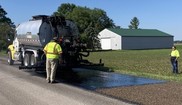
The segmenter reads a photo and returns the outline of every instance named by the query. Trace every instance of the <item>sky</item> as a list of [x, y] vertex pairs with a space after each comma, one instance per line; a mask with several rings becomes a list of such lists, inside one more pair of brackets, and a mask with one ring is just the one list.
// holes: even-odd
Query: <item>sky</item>
[[104, 10], [109, 18], [112, 19], [115, 24], [116, 25], [121, 27], [122, 28], [128, 28], [128, 25], [130, 25], [130, 22], [133, 17], [137, 17], [139, 19], [140, 25], [139, 23], [139, 28], [144, 29], [157, 29], [164, 32], [174, 36], [174, 40], [182, 40], [182, 0], [0, 0], [0, 4], [3, 9], [7, 12], [6, 16], [10, 18], [15, 24], [16, 25], [23, 22], [30, 20], [34, 15], [52, 15], [54, 11], [55, 12], [56, 12], [59, 6], [64, 3], [71, 3], [76, 5], [77, 6], [87, 7], [92, 9], [97, 8]]

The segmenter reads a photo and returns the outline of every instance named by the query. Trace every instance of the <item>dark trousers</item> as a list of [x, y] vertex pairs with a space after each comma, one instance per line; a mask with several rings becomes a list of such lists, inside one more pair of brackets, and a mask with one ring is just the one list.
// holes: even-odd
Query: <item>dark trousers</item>
[[178, 60], [177, 62], [176, 57], [171, 57], [171, 62], [173, 69], [173, 73], [178, 73]]

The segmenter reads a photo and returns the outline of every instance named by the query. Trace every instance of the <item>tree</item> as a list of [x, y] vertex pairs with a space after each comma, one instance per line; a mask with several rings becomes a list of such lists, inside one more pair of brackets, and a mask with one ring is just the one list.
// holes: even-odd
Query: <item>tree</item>
[[3, 49], [7, 48], [7, 47], [9, 43], [8, 44], [8, 39], [11, 39], [12, 41], [14, 34], [14, 30], [15, 26], [14, 23], [12, 23], [11, 19], [7, 17], [6, 18], [7, 13], [0, 5], [0, 41], [1, 47], [0, 45], [0, 50]]
[[139, 21], [137, 17], [135, 17], [130, 21], [130, 25], [128, 26], [130, 30], [131, 29], [138, 29], [139, 23]]
[[80, 34], [83, 34], [85, 30], [89, 25], [91, 22], [90, 15], [89, 11], [91, 10], [89, 8], [77, 7], [72, 11], [73, 12], [69, 14], [66, 18], [73, 20], [77, 25], [79, 30]]
[[67, 17], [69, 14], [70, 13], [71, 13], [76, 6], [76, 5], [68, 3], [66, 4], [62, 4], [59, 6], [57, 11], [53, 13], [55, 15]]
[[86, 37], [87, 35], [86, 39], [88, 42], [88, 47], [92, 49], [99, 48], [100, 47], [99, 44], [100, 46], [99, 41], [100, 43], [98, 36], [98, 30], [92, 26], [94, 25], [92, 24], [90, 24], [87, 29], [86, 28], [84, 33]]
[[[112, 19], [109, 18], [104, 10], [98, 9], [97, 8], [91, 9], [87, 7], [76, 6], [73, 4], [62, 4], [61, 7], [58, 8], [57, 12], [54, 12], [54, 14], [60, 16], [64, 15], [66, 19], [70, 19], [74, 21], [77, 25], [82, 38], [80, 39], [85, 42], [86, 42], [91, 48], [93, 44], [91, 43], [94, 42], [94, 44], [96, 40], [94, 39], [97, 39], [97, 36], [100, 31], [106, 28], [111, 28], [115, 27], [115, 26]], [[94, 37], [96, 38], [93, 38]]]
[[105, 11], [101, 9], [96, 8], [94, 9], [90, 12], [90, 17], [92, 22], [94, 26], [95, 27], [100, 31], [106, 28], [111, 28], [115, 27], [115, 23], [114, 25], [113, 20], [108, 17]]

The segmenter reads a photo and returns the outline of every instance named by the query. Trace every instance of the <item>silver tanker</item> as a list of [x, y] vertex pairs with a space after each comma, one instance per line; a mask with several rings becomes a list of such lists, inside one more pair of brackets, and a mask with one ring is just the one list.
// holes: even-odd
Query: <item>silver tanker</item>
[[[42, 47], [46, 45], [53, 37], [53, 35], [57, 35], [59, 37], [65, 37], [74, 36], [72, 37], [77, 38], [79, 34], [78, 29], [74, 22], [73, 22], [69, 20], [65, 20], [62, 18], [58, 18], [58, 20], [54, 20], [54, 17], [49, 17], [44, 15], [40, 15], [38, 16], [33, 16], [33, 19], [31, 20], [18, 25], [16, 29], [16, 32], [17, 38], [20, 43], [21, 44], [25, 45], [38, 46]], [[60, 22], [56, 23], [56, 27], [54, 22], [55, 21], [55, 22], [59, 21]], [[54, 32], [57, 30], [59, 32]]]
[[[61, 60], [62, 60], [64, 64], [68, 65], [68, 66], [75, 63], [75, 62], [79, 63], [82, 59], [82, 56], [88, 56], [90, 52], [86, 51], [86, 47], [85, 44], [80, 43], [79, 38], [79, 33], [78, 29], [76, 25], [73, 21], [69, 20], [67, 20], [63, 17], [53, 16], [39, 15], [37, 16], [32, 16], [34, 17], [30, 20], [26, 22], [22, 23], [17, 26], [16, 31], [15, 38], [13, 42], [13, 50], [9, 47], [8, 52], [9, 57], [8, 62], [11, 66], [15, 61], [20, 61], [21, 63], [21, 68], [37, 68], [40, 66], [45, 65], [45, 59], [46, 59], [45, 55], [43, 51], [44, 46], [55, 36], [56, 36], [60, 39], [60, 43], [58, 43], [62, 46], [63, 52], [63, 56]], [[81, 54], [81, 50], [82, 51], [88, 52], [85, 54]]]

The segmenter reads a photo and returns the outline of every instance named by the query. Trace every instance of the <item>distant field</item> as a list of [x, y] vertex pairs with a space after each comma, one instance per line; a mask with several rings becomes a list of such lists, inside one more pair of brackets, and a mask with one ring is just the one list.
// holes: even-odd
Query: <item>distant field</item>
[[[176, 81], [182, 81], [182, 74], [177, 74], [179, 75], [172, 74], [172, 68], [170, 62], [170, 57], [169, 55], [171, 51], [171, 49], [157, 49], [153, 50], [129, 50], [111, 51], [106, 51], [96, 52], [92, 52], [89, 57], [85, 58], [92, 62], [98, 63], [100, 58], [104, 62], [105, 66], [113, 70], [113, 71], [122, 73], [140, 76], [153, 78], [169, 80]], [[180, 58], [179, 61], [179, 71], [182, 72], [182, 58]], [[177, 45], [177, 47], [180, 53], [182, 52], [182, 45]], [[101, 69], [103, 68], [98, 68]]]

